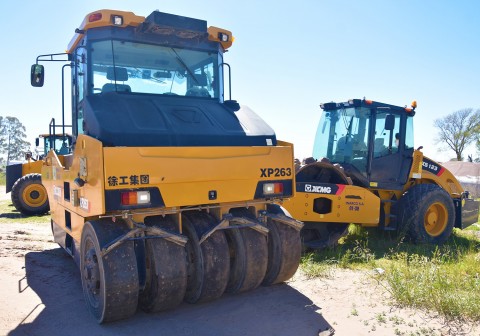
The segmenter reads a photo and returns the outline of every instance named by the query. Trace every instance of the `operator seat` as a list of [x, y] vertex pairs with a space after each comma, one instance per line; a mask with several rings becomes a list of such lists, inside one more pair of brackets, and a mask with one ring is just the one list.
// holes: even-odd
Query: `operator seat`
[[130, 86], [126, 84], [122, 84], [106, 83], [108, 84], [104, 84], [102, 88], [102, 93], [109, 92], [132, 92]]
[[107, 92], [131, 92], [131, 87], [126, 84], [120, 84], [117, 82], [123, 82], [128, 81], [128, 73], [126, 68], [120, 67], [108, 67], [106, 76], [108, 80], [114, 81], [117, 83], [108, 83], [102, 86], [102, 93]]
[[57, 154], [60, 155], [64, 155], [68, 154], [70, 150], [69, 149], [66, 143], [64, 142], [61, 147], [58, 151]]
[[208, 85], [208, 81], [207, 76], [204, 72], [199, 74], [193, 74], [193, 78], [191, 75], [190, 80], [193, 84], [193, 86], [188, 89], [186, 93], [186, 96], [207, 97], [211, 97], [210, 93], [208, 91], [205, 87]]
[[384, 138], [375, 138], [374, 143], [374, 156], [375, 158], [378, 157], [385, 155], [385, 153], [387, 149], [385, 145], [384, 146], [385, 140]]

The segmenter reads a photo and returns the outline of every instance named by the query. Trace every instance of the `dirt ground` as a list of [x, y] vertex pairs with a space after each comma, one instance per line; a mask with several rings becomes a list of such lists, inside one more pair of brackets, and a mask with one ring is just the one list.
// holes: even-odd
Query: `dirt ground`
[[140, 311], [130, 319], [99, 326], [86, 309], [83, 297], [79, 272], [71, 258], [52, 241], [49, 225], [30, 223], [26, 224], [16, 223], [13, 218], [9, 223], [0, 225], [0, 335], [87, 335], [91, 336], [116, 335], [230, 335], [296, 335], [383, 335], [480, 335], [480, 326], [446, 322], [437, 316], [416, 310], [396, 308], [389, 299], [388, 290], [377, 281], [373, 271], [334, 270], [328, 279], [306, 279], [299, 271], [289, 283], [268, 287], [261, 287], [254, 291], [238, 295], [225, 295], [215, 302], [195, 305], [183, 304], [175, 310], [157, 314], [147, 314]]

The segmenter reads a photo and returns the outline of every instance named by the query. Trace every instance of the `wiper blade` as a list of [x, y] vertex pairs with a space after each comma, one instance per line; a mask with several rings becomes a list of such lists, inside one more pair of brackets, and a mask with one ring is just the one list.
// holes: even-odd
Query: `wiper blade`
[[350, 121], [349, 124], [347, 131], [347, 138], [346, 142], [348, 142], [348, 139], [351, 137], [352, 133], [352, 126], [354, 117], [352, 116]]
[[198, 86], [199, 84], [197, 78], [195, 78], [194, 74], [186, 64], [183, 60], [178, 54], [174, 48], [171, 48], [171, 50], [175, 53], [177, 61], [182, 65], [189, 75], [195, 82]]

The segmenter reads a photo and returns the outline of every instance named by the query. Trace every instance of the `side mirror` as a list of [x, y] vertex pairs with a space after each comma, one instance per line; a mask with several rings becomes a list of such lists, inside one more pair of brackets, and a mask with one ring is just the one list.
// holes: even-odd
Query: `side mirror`
[[44, 83], [44, 66], [39, 64], [33, 64], [31, 68], [31, 85], [35, 87], [42, 87]]
[[36, 147], [39, 147], [40, 142], [38, 137], [37, 139], [36, 137], [35, 142]]
[[391, 131], [395, 129], [395, 116], [391, 114], [387, 115], [386, 114], [385, 123], [384, 129], [387, 130]]
[[233, 111], [235, 112], [240, 110], [240, 104], [235, 100], [225, 100], [224, 103], [225, 106], [229, 108]]

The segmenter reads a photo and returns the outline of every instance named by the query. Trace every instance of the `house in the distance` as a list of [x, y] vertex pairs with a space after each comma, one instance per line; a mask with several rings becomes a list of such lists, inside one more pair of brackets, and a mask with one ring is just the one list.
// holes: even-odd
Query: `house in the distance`
[[455, 161], [443, 162], [442, 165], [450, 171], [459, 181], [465, 190], [469, 191], [472, 197], [476, 198], [480, 197], [480, 163], [471, 162]]

